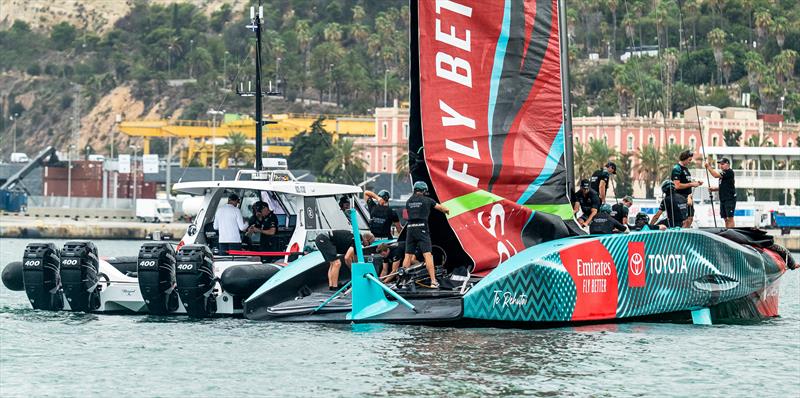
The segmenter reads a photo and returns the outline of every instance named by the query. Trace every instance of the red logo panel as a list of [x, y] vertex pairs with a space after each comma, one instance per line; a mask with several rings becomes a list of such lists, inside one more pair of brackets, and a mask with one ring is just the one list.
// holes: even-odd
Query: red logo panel
[[560, 252], [562, 263], [570, 274], [576, 286], [576, 302], [572, 317], [573, 321], [583, 320], [606, 319], [614, 318], [616, 315], [618, 295], [618, 282], [616, 268], [611, 255], [598, 239], [584, 243], [574, 246]]
[[646, 287], [645, 243], [643, 242], [628, 242], [628, 286], [634, 288]]

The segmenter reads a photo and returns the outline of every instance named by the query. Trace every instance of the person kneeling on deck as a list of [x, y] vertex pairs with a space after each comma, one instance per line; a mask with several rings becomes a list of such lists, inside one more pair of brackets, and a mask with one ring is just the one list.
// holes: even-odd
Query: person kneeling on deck
[[621, 223], [611, 215], [611, 206], [607, 204], [602, 204], [598, 213], [593, 219], [590, 225], [590, 234], [610, 234], [616, 232], [626, 232], [627, 227]]
[[369, 226], [371, 231], [377, 239], [392, 239], [391, 227], [393, 223], [399, 232], [402, 228], [397, 213], [389, 207], [390, 193], [386, 190], [382, 190], [377, 194], [367, 190], [364, 193], [365, 200], [376, 202], [373, 206], [369, 206], [370, 217]]
[[[347, 267], [350, 267], [355, 257], [355, 249], [354, 238], [352, 232], [347, 230], [336, 230], [326, 233], [320, 233], [315, 239], [316, 246], [321, 253], [325, 261], [329, 263], [328, 279], [330, 291], [339, 289], [338, 282], [342, 258]], [[362, 245], [366, 247], [372, 244], [375, 239], [371, 232], [366, 232], [361, 234]]]
[[228, 200], [227, 204], [219, 206], [214, 216], [213, 228], [218, 231], [219, 240], [218, 255], [228, 255], [228, 250], [241, 250], [241, 238], [240, 231], [244, 231], [248, 228], [248, 224], [244, 222], [243, 217], [239, 208], [240, 199], [237, 194], [233, 193], [228, 196]]
[[574, 213], [576, 213], [580, 210], [582, 214], [580, 218], [578, 218], [578, 222], [581, 227], [589, 226], [596, 215], [601, 203], [597, 192], [591, 189], [589, 180], [583, 179], [580, 183], [580, 189], [573, 194], [572, 200]]
[[425, 263], [431, 282], [431, 288], [438, 288], [439, 286], [435, 273], [435, 268], [431, 251], [432, 249], [432, 243], [427, 222], [432, 208], [449, 215], [449, 209], [426, 196], [428, 191], [428, 187], [426, 183], [422, 181], [414, 182], [412, 196], [406, 201], [406, 208], [408, 217], [405, 254], [402, 267], [406, 268], [410, 267], [417, 251], [422, 252]]
[[[664, 196], [658, 210], [651, 219], [651, 224], [663, 230], [669, 228], [682, 227], [688, 216], [689, 212], [689, 207], [686, 197], [676, 192], [675, 185], [671, 180], [665, 180], [661, 186]], [[666, 212], [667, 217], [664, 221], [657, 223], [663, 212]]]
[[253, 204], [253, 215], [249, 221], [250, 226], [247, 234], [251, 236], [251, 242], [258, 242], [258, 251], [272, 251], [275, 249], [274, 244], [274, 237], [277, 232], [278, 222], [277, 216], [274, 214], [267, 203], [262, 201], [259, 201]]
[[[382, 268], [380, 274], [383, 282], [390, 282], [394, 280], [401, 264], [404, 259], [406, 244], [403, 240], [393, 245], [382, 243], [378, 245], [376, 251], [382, 258]], [[416, 264], [420, 257], [415, 254], [414, 265]]]

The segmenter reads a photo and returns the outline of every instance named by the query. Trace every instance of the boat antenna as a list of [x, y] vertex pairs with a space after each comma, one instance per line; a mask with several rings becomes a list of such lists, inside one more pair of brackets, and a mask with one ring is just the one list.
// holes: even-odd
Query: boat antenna
[[255, 124], [256, 128], [255, 139], [255, 168], [258, 172], [262, 170], [262, 133], [264, 125], [278, 123], [274, 121], [267, 121], [263, 120], [262, 99], [264, 95], [279, 95], [280, 93], [271, 91], [264, 93], [261, 88], [261, 26], [264, 18], [263, 7], [260, 0], [257, 11], [254, 6], [250, 6], [250, 23], [246, 27], [254, 32], [256, 37], [256, 52], [255, 56], [256, 70], [255, 90], [251, 91], [251, 85], [248, 80], [248, 90], [245, 92], [243, 83], [240, 83], [235, 92], [240, 96], [255, 96]]
[[[706, 177], [706, 188], [709, 194], [709, 198], [712, 209], [712, 216], [714, 223], [714, 228], [718, 227], [713, 193], [710, 188], [710, 174], [708, 170], [705, 166], [705, 162], [707, 162], [707, 156], [704, 143], [704, 137], [702, 125], [700, 121], [700, 117], [696, 89], [694, 85], [692, 85], [692, 95], [695, 111], [695, 117], [698, 128], [698, 133], [700, 140], [703, 167]], [[679, 18], [679, 23], [683, 26], [682, 14], [682, 10], [679, 3], [679, 8], [678, 12]], [[688, 45], [685, 50], [688, 57]]]

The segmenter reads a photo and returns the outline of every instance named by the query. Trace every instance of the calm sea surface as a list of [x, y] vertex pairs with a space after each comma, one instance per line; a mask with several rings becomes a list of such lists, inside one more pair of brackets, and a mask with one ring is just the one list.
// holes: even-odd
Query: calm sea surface
[[[800, 272], [789, 272], [783, 279], [781, 295], [781, 317], [754, 325], [718, 325], [707, 327], [687, 325], [637, 323], [542, 330], [469, 329], [374, 325], [340, 326], [309, 324], [260, 323], [241, 319], [189, 320], [183, 317], [111, 316], [32, 311], [23, 292], [11, 292], [0, 285], [0, 397], [35, 396], [158, 396], [169, 397], [252, 396], [300, 397], [373, 396], [713, 396], [800, 396]], [[136, 255], [141, 241], [98, 241], [100, 255]], [[28, 240], [2, 239], [0, 243], [0, 264], [20, 259]]]

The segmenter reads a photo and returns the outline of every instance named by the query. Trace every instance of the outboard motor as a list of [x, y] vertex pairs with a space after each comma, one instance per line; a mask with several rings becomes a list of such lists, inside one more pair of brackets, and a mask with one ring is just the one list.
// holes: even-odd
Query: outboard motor
[[90, 242], [66, 242], [61, 252], [61, 259], [60, 276], [64, 294], [72, 311], [92, 311], [100, 308], [100, 292], [98, 288], [98, 272], [99, 264], [96, 246]]
[[216, 312], [216, 295], [213, 291], [215, 280], [212, 253], [206, 245], [186, 245], [179, 250], [176, 257], [176, 278], [178, 293], [187, 313], [193, 317], [206, 317]]
[[26, 293], [34, 309], [50, 310], [55, 311], [63, 309], [64, 304], [61, 288], [61, 281], [59, 273], [60, 261], [58, 249], [51, 243], [32, 243], [27, 245], [23, 257], [23, 282]]
[[175, 270], [176, 262], [175, 253], [171, 245], [165, 242], [153, 242], [142, 245], [139, 252], [137, 262], [137, 275], [141, 293], [150, 314], [157, 315], [163, 315], [177, 310], [179, 303], [178, 293], [176, 289], [176, 277]]

